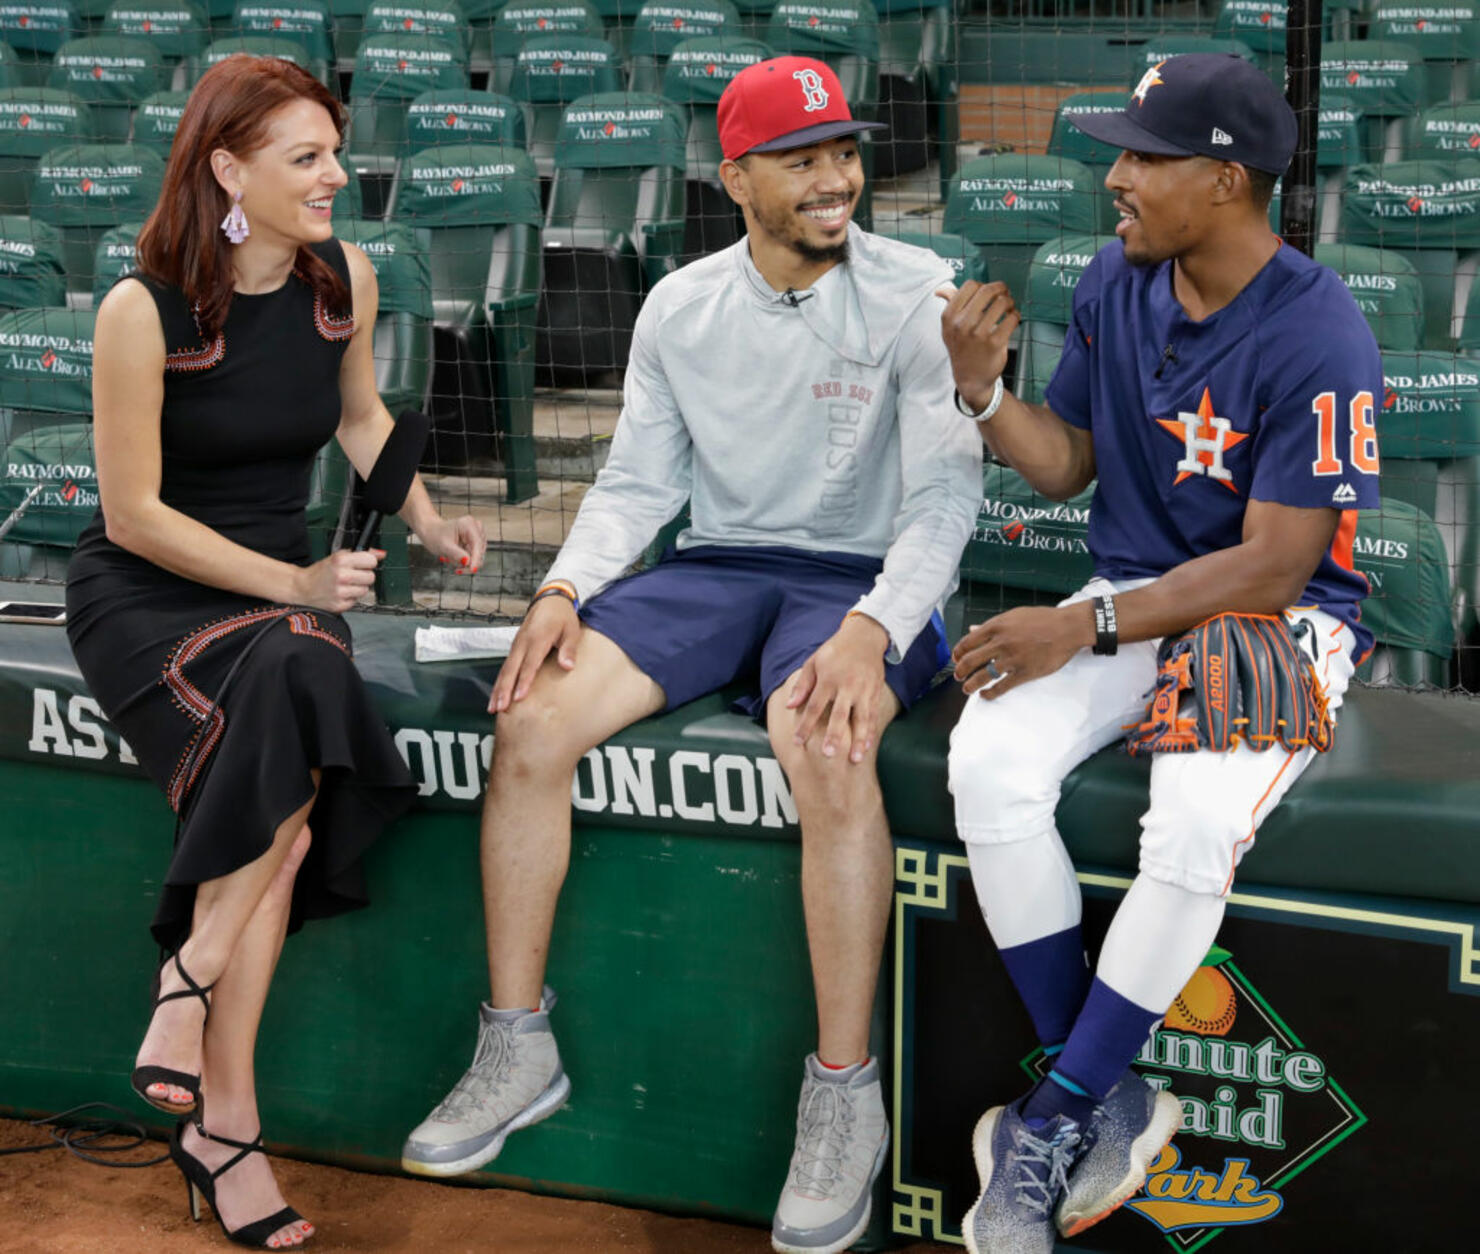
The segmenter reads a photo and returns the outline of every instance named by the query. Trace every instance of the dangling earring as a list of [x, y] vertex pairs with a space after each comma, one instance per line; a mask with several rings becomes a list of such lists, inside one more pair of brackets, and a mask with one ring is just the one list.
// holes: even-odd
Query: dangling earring
[[220, 225], [228, 240], [233, 244], [239, 245], [249, 236], [250, 231], [246, 217], [241, 206], [242, 193], [239, 189], [233, 195], [233, 204]]

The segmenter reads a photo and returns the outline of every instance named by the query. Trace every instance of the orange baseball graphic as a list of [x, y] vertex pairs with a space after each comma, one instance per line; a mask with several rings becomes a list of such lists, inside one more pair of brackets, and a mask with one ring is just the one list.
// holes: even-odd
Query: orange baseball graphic
[[1233, 1026], [1236, 1016], [1236, 999], [1233, 986], [1227, 977], [1214, 966], [1200, 966], [1184, 987], [1165, 1017], [1166, 1027], [1207, 1036], [1225, 1036]]

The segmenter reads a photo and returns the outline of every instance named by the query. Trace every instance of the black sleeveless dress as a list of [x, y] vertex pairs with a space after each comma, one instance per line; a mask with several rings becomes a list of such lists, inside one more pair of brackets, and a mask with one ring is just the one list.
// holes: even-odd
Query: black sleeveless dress
[[[312, 796], [311, 767], [322, 770], [321, 787], [308, 822], [314, 838], [296, 884], [289, 929], [366, 903], [360, 857], [382, 828], [412, 804], [415, 785], [352, 662], [350, 630], [339, 614], [248, 598], [175, 575], [109, 541], [101, 509], [80, 539], [67, 574], [67, 634], [88, 687], [178, 815], [176, 843], [152, 927], [158, 942], [173, 947], [189, 936], [196, 884], [237, 870], [267, 851], [276, 828]], [[163, 502], [249, 548], [289, 563], [310, 563], [305, 511], [314, 456], [336, 431], [340, 416], [339, 367], [354, 327], [352, 317], [336, 316], [297, 273], [273, 293], [234, 296], [221, 335], [204, 344], [182, 291], [145, 279], [162, 321], [167, 352], [161, 425]], [[332, 239], [314, 250], [349, 283], [343, 248]]]

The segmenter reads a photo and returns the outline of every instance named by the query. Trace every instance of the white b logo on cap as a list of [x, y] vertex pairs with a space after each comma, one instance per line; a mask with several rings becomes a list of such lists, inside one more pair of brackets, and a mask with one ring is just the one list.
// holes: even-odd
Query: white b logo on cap
[[805, 68], [794, 71], [792, 77], [799, 82], [804, 92], [805, 104], [803, 110], [809, 112], [822, 110], [827, 107], [829, 97], [820, 74], [816, 70]]

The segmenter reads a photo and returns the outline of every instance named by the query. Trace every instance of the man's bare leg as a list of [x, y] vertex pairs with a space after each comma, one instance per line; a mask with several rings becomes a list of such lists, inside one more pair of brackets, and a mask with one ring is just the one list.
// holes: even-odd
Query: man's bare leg
[[528, 691], [497, 714], [491, 775], [482, 818], [481, 857], [492, 1000], [479, 1008], [479, 1032], [471, 1066], [434, 1111], [412, 1132], [403, 1149], [402, 1166], [411, 1173], [442, 1178], [471, 1172], [498, 1157], [507, 1135], [555, 1114], [570, 1090], [542, 999], [542, 984], [557, 902], [569, 862], [571, 834], [571, 784], [576, 765], [585, 751], [664, 704], [664, 692], [609, 639], [582, 627], [566, 666], [553, 656], [528, 678]]
[[[772, 746], [790, 781], [802, 830], [802, 890], [818, 1017], [818, 1053], [805, 1061], [795, 1148], [771, 1227], [773, 1249], [800, 1252], [841, 1249], [856, 1239], [868, 1222], [872, 1185], [882, 1168], [889, 1143], [877, 1060], [869, 1059], [869, 1030], [893, 886], [893, 856], [873, 749], [855, 762], [848, 751], [825, 755], [820, 728], [803, 747], [795, 742], [800, 711], [786, 708], [790, 680], [768, 702], [767, 717]], [[897, 698], [885, 687], [874, 743], [898, 710]]]
[[[802, 890], [818, 1017], [818, 1055], [824, 1062], [840, 1067], [867, 1057], [871, 1016], [893, 888], [894, 870], [892, 848], [877, 775], [876, 748], [856, 763], [845, 753], [824, 757], [820, 731], [803, 747], [793, 739], [800, 712], [785, 707], [790, 680], [774, 692], [766, 708], [771, 744], [791, 784], [802, 831]], [[898, 712], [898, 700], [885, 688], [879, 720], [879, 735]]]
[[578, 642], [575, 668], [567, 670], [548, 660], [527, 695], [496, 718], [493, 762], [482, 814], [481, 861], [492, 1006], [503, 1009], [533, 1008], [539, 1005], [557, 900], [568, 867], [571, 836], [571, 785], [581, 755], [619, 730], [663, 707], [663, 691], [608, 638], [584, 628]]

